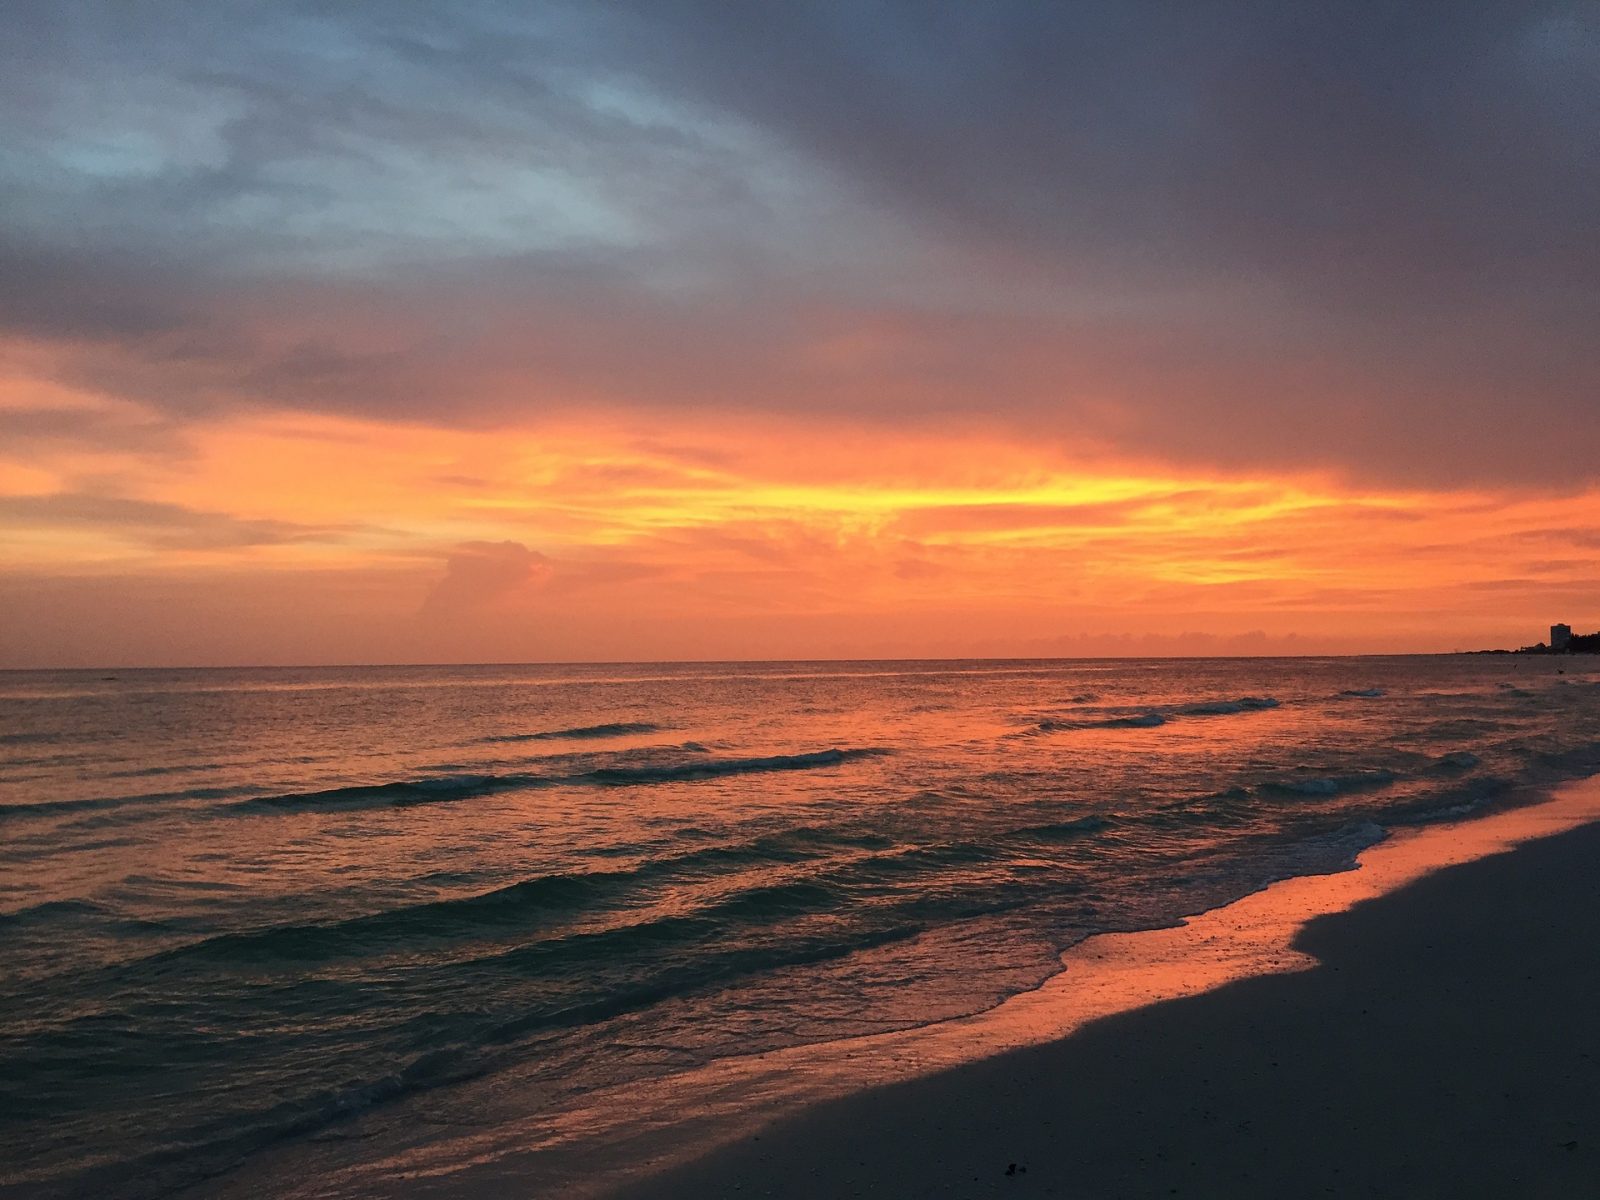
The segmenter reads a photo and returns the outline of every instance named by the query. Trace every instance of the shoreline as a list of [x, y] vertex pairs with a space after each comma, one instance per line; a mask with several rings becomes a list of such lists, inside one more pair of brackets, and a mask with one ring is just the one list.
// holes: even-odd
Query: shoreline
[[[189, 1195], [368, 1196], [378, 1194], [454, 1197], [555, 1194], [639, 1199], [775, 1189], [773, 1195], [849, 1194], [858, 1185], [847, 1172], [825, 1187], [811, 1174], [816, 1125], [836, 1113], [859, 1113], [970, 1071], [982, 1072], [1021, 1055], [1057, 1053], [1103, 1025], [1166, 1010], [1265, 980], [1300, 979], [1323, 967], [1300, 943], [1304, 932], [1323, 919], [1339, 920], [1431, 878], [1588, 825], [1600, 833], [1600, 775], [1559, 786], [1546, 801], [1454, 823], [1404, 828], [1357, 855], [1357, 868], [1331, 874], [1291, 877], [1168, 928], [1096, 935], [1062, 954], [1062, 969], [1036, 988], [975, 1015], [916, 1028], [717, 1061], [687, 1073], [596, 1092], [587, 1106], [549, 1119], [460, 1128], [458, 1120], [412, 1120], [410, 1129], [382, 1117], [385, 1151], [379, 1158], [351, 1160], [350, 1151], [369, 1136], [358, 1128], [318, 1144], [290, 1147], [183, 1193]], [[885, 1148], [911, 1135], [892, 1122], [879, 1134]], [[785, 1177], [798, 1170], [809, 1186], [784, 1193]], [[499, 1091], [517, 1087], [512, 1077], [491, 1084]]]
[[[1600, 913], [1600, 775], [1565, 785], [1544, 803], [1454, 824], [1407, 831], [1361, 853], [1356, 871], [1287, 879], [1173, 929], [1093, 937], [1064, 954], [1065, 972], [979, 1018], [997, 1048], [981, 1057], [799, 1109], [710, 1151], [604, 1191], [616, 1200], [670, 1200], [705, 1195], [1184, 1195], [1574, 1195], [1600, 1189], [1600, 1032], [1591, 1018], [1592, 998], [1600, 992], [1600, 957], [1588, 948]], [[1037, 1039], [1003, 1047], [1006, 1033], [1032, 1032]]]

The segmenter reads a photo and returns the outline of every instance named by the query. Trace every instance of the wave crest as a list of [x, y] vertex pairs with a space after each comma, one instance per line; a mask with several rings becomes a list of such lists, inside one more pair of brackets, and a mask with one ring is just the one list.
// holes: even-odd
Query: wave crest
[[612, 722], [593, 725], [534, 732], [491, 735], [480, 739], [482, 743], [490, 744], [562, 740], [591, 740], [649, 734], [662, 731], [667, 727], [649, 722]]
[[337, 808], [376, 805], [400, 806], [467, 799], [500, 791], [568, 785], [622, 786], [694, 781], [741, 774], [828, 767], [889, 752], [878, 748], [831, 748], [819, 751], [740, 758], [711, 758], [647, 764], [606, 766], [568, 775], [506, 774], [471, 774], [427, 776], [412, 779], [342, 786], [320, 790], [257, 796], [233, 805], [240, 810]]
[[1382, 788], [1393, 784], [1398, 778], [1392, 771], [1380, 770], [1355, 771], [1341, 775], [1283, 779], [1265, 783], [1257, 790], [1265, 794], [1283, 794], [1306, 797], [1330, 797], [1353, 791]]

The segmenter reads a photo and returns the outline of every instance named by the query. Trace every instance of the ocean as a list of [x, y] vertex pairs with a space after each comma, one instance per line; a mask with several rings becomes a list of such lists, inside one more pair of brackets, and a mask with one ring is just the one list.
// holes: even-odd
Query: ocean
[[1098, 931], [1153, 928], [1240, 897], [1279, 877], [1343, 869], [1390, 830], [1535, 801], [1561, 781], [1600, 771], [1600, 665], [1590, 659], [1444, 656], [1387, 658], [592, 665], [0, 673], [0, 1195], [159, 1197], [363, 1118], [513, 1073], [520, 1085], [494, 1093], [529, 1122], [556, 1122], [595, 1090], [664, 1079], [735, 1055], [915, 1026], [984, 1010], [1056, 973], [1061, 950]]

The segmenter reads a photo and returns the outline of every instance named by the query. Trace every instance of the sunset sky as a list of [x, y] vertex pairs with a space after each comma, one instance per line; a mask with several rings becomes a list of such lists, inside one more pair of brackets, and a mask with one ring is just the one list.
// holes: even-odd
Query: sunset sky
[[173, 3], [9, 0], [0, 54], [0, 666], [1432, 651], [1539, 641], [1553, 620], [1600, 629], [1600, 5], [1589, 3], [732, 3]]

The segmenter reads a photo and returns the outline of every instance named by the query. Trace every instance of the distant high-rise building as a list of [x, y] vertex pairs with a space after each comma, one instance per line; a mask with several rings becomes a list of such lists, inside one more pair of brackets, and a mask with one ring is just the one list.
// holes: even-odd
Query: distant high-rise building
[[1550, 630], [1550, 646], [1552, 650], [1560, 651], [1566, 649], [1571, 641], [1572, 633], [1571, 627], [1566, 624], [1553, 624]]

